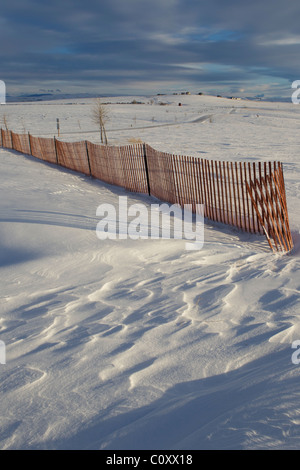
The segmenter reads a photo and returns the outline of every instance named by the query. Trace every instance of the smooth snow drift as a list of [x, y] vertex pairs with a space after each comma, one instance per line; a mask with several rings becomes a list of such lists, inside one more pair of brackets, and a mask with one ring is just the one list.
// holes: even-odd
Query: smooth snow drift
[[[300, 338], [299, 302], [300, 280], [300, 218], [299, 214], [300, 180], [298, 129], [299, 125], [298, 108], [294, 104], [259, 103], [201, 96], [139, 98], [144, 104], [128, 104], [132, 98], [112, 98], [108, 107], [110, 118], [107, 128], [109, 144], [123, 144], [135, 140], [144, 141], [163, 151], [223, 160], [279, 160], [283, 162], [290, 221], [295, 247], [291, 255], [273, 255], [263, 237], [243, 233], [222, 224], [206, 222], [204, 248], [198, 252], [185, 250], [185, 240], [98, 240], [96, 208], [103, 203], [118, 204], [119, 195], [128, 196], [129, 203], [152, 204], [154, 199], [126, 191], [11, 151], [0, 149], [0, 260], [1, 294], [0, 339], [6, 345], [6, 364], [0, 363], [0, 445], [2, 449], [298, 449], [300, 444], [299, 365], [292, 360], [292, 343]], [[25, 129], [35, 135], [55, 135], [56, 117], [60, 118], [61, 139], [88, 139], [99, 143], [99, 136], [90, 119], [92, 100], [67, 101], [2, 105], [10, 127], [18, 133]]]

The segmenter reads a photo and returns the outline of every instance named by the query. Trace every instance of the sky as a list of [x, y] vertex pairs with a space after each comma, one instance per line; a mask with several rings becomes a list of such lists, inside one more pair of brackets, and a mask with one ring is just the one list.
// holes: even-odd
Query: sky
[[286, 98], [292, 95], [291, 82], [300, 79], [299, 61], [300, 45], [300, 3], [296, 0], [184, 0], [53, 0], [46, 3], [39, 0], [2, 0], [0, 11], [0, 57], [1, 69], [0, 80], [5, 81], [7, 94], [55, 92], [106, 95], [145, 95], [188, 91], [192, 93], [219, 94], [223, 96], [254, 96]]

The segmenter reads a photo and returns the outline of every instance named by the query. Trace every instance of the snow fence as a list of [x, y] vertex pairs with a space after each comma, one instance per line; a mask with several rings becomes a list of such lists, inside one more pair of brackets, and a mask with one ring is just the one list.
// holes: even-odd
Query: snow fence
[[15, 150], [87, 175], [92, 176], [107, 183], [123, 187], [130, 191], [152, 195], [163, 201], [183, 207], [189, 203], [194, 213], [197, 209], [197, 205], [204, 204], [204, 216], [208, 219], [237, 227], [247, 232], [264, 234], [273, 252], [290, 252], [294, 246], [290, 230], [283, 172], [282, 162], [236, 162], [214, 161], [196, 157], [180, 156], [158, 151], [146, 144], [137, 144], [126, 146], [117, 146], [99, 145], [84, 141], [69, 143], [55, 139], [36, 137], [26, 134], [18, 134], [6, 129], [1, 129], [0, 143], [2, 147]]

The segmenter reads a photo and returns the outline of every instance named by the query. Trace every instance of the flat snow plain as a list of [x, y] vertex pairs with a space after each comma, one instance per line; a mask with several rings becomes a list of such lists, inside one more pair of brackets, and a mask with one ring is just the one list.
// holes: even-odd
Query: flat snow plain
[[[198, 251], [186, 251], [185, 240], [99, 240], [96, 235], [98, 205], [109, 202], [118, 208], [118, 196], [128, 196], [128, 204], [141, 203], [149, 208], [154, 198], [133, 193], [11, 151], [0, 149], [0, 276], [1, 282], [0, 340], [6, 344], [6, 364], [0, 364], [0, 448], [8, 449], [300, 449], [300, 366], [292, 361], [292, 343], [300, 339], [300, 219], [299, 108], [291, 103], [275, 103], [230, 100], [208, 96], [172, 96], [104, 98], [109, 114], [107, 132], [110, 145], [122, 145], [141, 140], [165, 152], [231, 161], [279, 160], [283, 163], [290, 221], [295, 247], [290, 255], [273, 255], [263, 237], [244, 233], [230, 227], [206, 221], [204, 248]], [[0, 105], [11, 130], [49, 137], [57, 135], [56, 118], [60, 120], [61, 140], [72, 141], [86, 139], [99, 144], [99, 135], [91, 119], [92, 99], [68, 100]]]

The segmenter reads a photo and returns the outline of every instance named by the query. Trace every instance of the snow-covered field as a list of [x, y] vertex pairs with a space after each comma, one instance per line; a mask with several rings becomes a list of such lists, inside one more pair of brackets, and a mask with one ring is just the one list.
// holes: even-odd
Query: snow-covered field
[[[127, 144], [134, 141], [143, 141], [162, 151], [221, 160], [279, 160], [283, 162], [290, 221], [295, 247], [290, 255], [273, 255], [263, 236], [250, 235], [223, 225], [206, 221], [204, 248], [199, 251], [186, 251], [185, 240], [99, 240], [96, 235], [98, 205], [104, 203], [118, 204], [118, 196], [127, 194], [129, 204], [139, 202], [150, 208], [152, 198], [127, 191], [11, 151], [0, 149], [0, 268], [1, 290], [0, 340], [6, 344], [6, 364], [0, 364], [0, 449], [296, 449], [300, 447], [300, 364], [292, 362], [292, 343], [300, 338], [300, 219], [299, 108], [293, 104], [241, 101], [205, 96], [105, 97], [110, 117], [106, 130], [110, 144]], [[99, 136], [90, 118], [93, 99], [6, 104], [0, 107], [0, 117], [6, 116], [9, 128], [17, 132], [30, 131], [32, 135], [57, 136], [56, 117], [60, 120], [61, 138], [67, 141], [86, 139], [98, 143]], [[135, 99], [144, 104], [129, 104]]]

